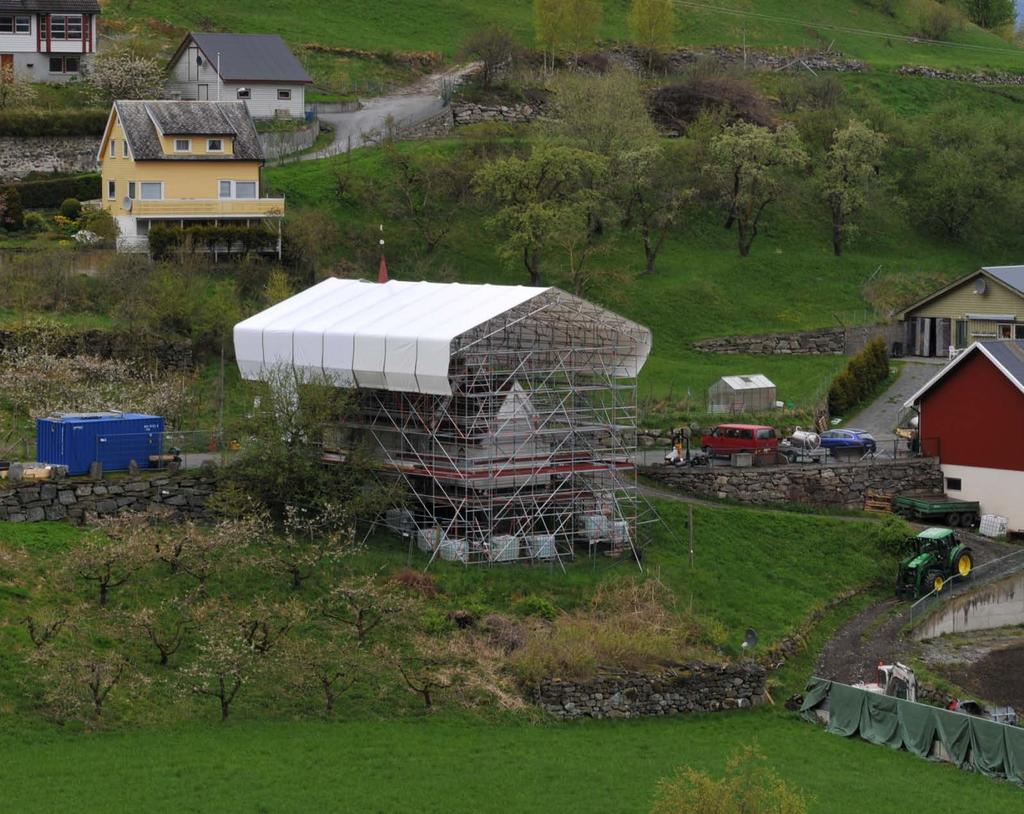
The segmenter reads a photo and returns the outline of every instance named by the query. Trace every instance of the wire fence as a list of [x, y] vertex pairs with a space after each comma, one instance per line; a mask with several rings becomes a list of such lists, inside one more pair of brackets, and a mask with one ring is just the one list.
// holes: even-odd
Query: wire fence
[[910, 608], [910, 629], [915, 628], [926, 618], [932, 615], [955, 598], [967, 592], [1024, 571], [1024, 548], [1010, 553], [991, 561], [983, 563], [972, 569], [968, 577], [964, 578], [957, 574], [944, 581], [941, 589], [932, 591], [915, 602]]

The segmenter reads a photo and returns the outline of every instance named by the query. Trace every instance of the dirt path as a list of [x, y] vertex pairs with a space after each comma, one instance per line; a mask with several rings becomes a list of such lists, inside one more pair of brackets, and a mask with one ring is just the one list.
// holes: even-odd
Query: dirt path
[[[859, 613], [840, 628], [822, 650], [816, 666], [816, 675], [847, 683], [873, 679], [878, 662], [890, 663], [896, 660], [906, 660], [915, 651], [917, 644], [900, 636], [902, 629], [909, 620], [912, 601], [892, 598], [876, 604]], [[1018, 547], [992, 541], [979, 535], [961, 532], [963, 539], [974, 550], [976, 567], [1019, 550]], [[969, 582], [952, 589], [952, 595], [970, 590], [973, 584]]]

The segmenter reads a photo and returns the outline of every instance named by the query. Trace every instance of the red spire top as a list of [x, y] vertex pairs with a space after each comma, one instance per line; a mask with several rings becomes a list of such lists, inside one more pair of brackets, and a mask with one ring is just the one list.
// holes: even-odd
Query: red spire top
[[378, 275], [378, 283], [387, 283], [389, 280], [389, 276], [384, 251], [384, 246], [385, 242], [383, 238], [383, 223], [380, 226], [381, 237], [379, 241], [381, 253]]

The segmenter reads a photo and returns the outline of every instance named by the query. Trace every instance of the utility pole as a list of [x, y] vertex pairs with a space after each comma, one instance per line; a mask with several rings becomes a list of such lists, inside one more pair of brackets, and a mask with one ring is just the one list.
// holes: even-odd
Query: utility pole
[[692, 568], [694, 564], [694, 530], [693, 507], [692, 503], [688, 505], [688, 524], [689, 546], [689, 566]]
[[221, 52], [217, 51], [217, 100], [218, 102], [222, 101], [222, 88], [221, 65]]

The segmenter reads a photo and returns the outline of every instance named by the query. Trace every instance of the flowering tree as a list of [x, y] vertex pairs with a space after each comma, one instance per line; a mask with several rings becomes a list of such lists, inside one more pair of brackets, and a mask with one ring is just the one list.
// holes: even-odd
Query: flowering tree
[[287, 639], [283, 651], [283, 663], [289, 684], [301, 693], [319, 692], [323, 698], [325, 714], [329, 716], [333, 713], [337, 700], [354, 685], [361, 670], [358, 664], [358, 656], [349, 640], [344, 637], [328, 635], [314, 639]]
[[195, 660], [181, 671], [187, 691], [194, 695], [218, 701], [222, 722], [228, 719], [232, 705], [243, 687], [255, 678], [260, 667], [256, 654], [237, 627], [229, 621], [215, 616], [207, 620], [200, 635]]
[[28, 659], [36, 669], [33, 680], [43, 686], [42, 699], [48, 710], [58, 720], [81, 717], [100, 720], [111, 692], [125, 681], [131, 673], [131, 665], [123, 655], [115, 652], [82, 652], [45, 648], [36, 652]]
[[293, 590], [298, 591], [324, 564], [338, 560], [356, 550], [354, 518], [350, 517], [346, 506], [338, 504], [328, 504], [318, 511], [297, 508], [293, 506], [286, 507], [283, 534], [268, 533], [261, 538], [266, 555], [262, 560], [262, 565], [272, 573], [279, 573], [287, 577]]
[[160, 666], [168, 666], [170, 656], [176, 654], [186, 640], [192, 624], [191, 615], [187, 606], [178, 601], [164, 601], [157, 608], [142, 608], [131, 617], [131, 625], [157, 650]]
[[383, 585], [378, 584], [372, 576], [349, 579], [338, 584], [320, 601], [320, 611], [325, 618], [345, 625], [351, 628], [359, 645], [363, 645], [371, 633], [383, 624], [386, 620], [403, 612], [409, 606], [409, 600], [399, 592], [396, 586], [390, 583]]
[[139, 55], [127, 50], [101, 52], [92, 58], [83, 68], [86, 80], [92, 87], [99, 98], [105, 101], [123, 99], [158, 99], [164, 97], [166, 76], [163, 64], [158, 60]]
[[101, 533], [90, 535], [69, 549], [64, 556], [64, 568], [66, 572], [96, 586], [99, 604], [102, 608], [107, 605], [110, 592], [128, 582], [137, 571], [152, 560], [151, 548], [144, 539], [144, 530], [135, 518], [119, 518], [103, 521], [100, 525]]

